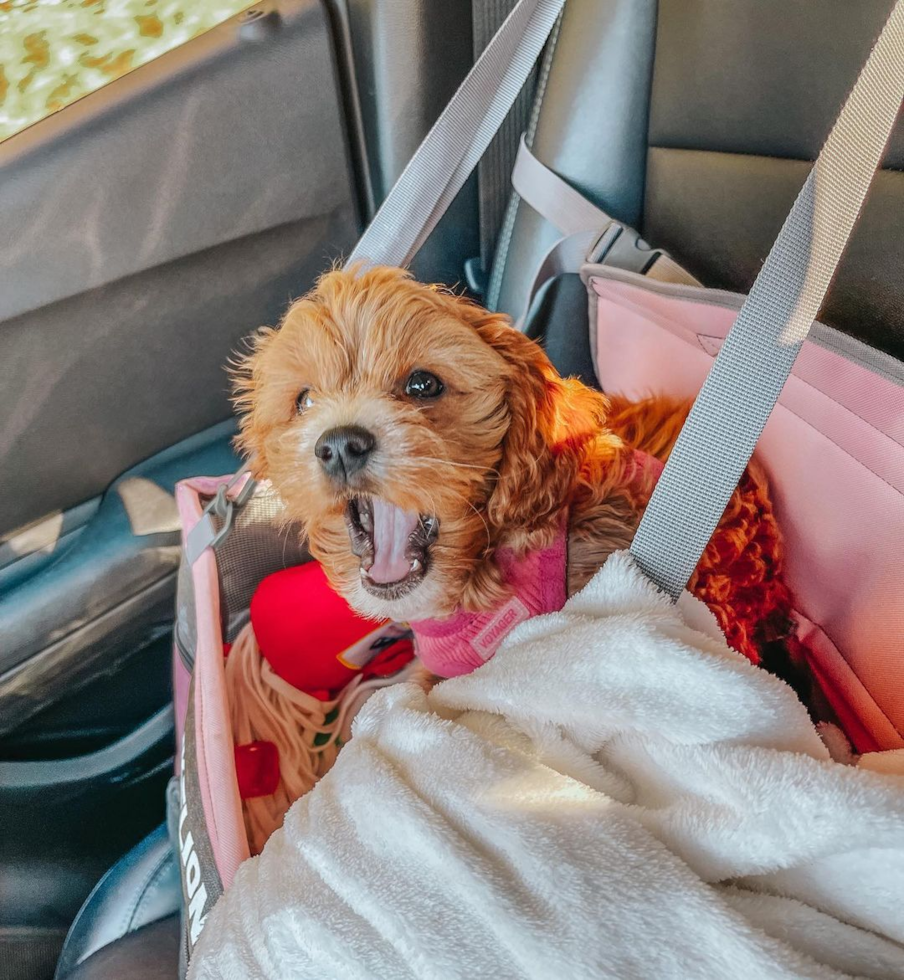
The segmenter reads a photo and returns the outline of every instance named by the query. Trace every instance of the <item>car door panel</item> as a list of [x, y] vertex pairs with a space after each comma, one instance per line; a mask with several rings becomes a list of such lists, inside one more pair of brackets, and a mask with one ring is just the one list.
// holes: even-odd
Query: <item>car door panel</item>
[[[169, 633], [173, 611], [173, 596], [180, 551], [179, 519], [173, 494], [176, 481], [198, 473], [230, 474], [239, 464], [231, 445], [235, 422], [228, 420], [147, 460], [115, 481], [85, 523], [55, 544], [45, 545], [47, 566], [0, 592], [0, 635], [5, 638], [0, 654], [0, 737], [7, 735], [40, 710], [73, 693], [97, 675], [115, 672], [121, 660]], [[5, 573], [16, 573], [14, 564]]]
[[350, 246], [357, 229], [356, 204], [328, 19], [322, 5], [306, 0], [281, 3], [279, 17], [263, 34], [246, 37], [240, 17], [143, 67], [0, 145], [0, 213], [12, 233], [0, 248], [0, 414], [3, 424], [0, 533], [97, 496], [129, 465], [230, 415], [223, 364], [244, 335], [259, 324], [276, 321], [290, 298], [305, 288], [330, 258]]

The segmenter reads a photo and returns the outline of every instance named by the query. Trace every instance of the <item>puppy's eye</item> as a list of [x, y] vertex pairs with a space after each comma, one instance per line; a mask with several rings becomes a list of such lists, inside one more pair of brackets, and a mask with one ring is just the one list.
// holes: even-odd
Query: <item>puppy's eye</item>
[[406, 382], [405, 393], [413, 398], [426, 399], [435, 398], [443, 392], [444, 386], [438, 377], [428, 372], [421, 370], [417, 370], [412, 373]]
[[296, 404], [297, 412], [300, 414], [309, 408], [314, 404], [310, 389], [303, 389], [298, 395], [296, 399]]

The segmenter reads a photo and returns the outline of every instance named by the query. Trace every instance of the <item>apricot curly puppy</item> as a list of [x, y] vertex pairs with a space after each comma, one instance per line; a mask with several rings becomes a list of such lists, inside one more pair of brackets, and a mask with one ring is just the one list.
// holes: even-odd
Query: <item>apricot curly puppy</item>
[[[271, 480], [286, 503], [288, 517], [304, 523], [312, 554], [322, 562], [333, 585], [364, 615], [403, 621], [444, 620], [462, 613], [485, 614], [504, 605], [519, 586], [514, 569], [531, 554], [551, 554], [558, 536], [563, 536], [562, 596], [578, 591], [612, 552], [627, 547], [686, 414], [687, 406], [661, 397], [635, 402], [604, 395], [557, 373], [540, 346], [512, 328], [508, 319], [435, 287], [419, 284], [398, 268], [326, 273], [314, 290], [291, 307], [280, 329], [263, 329], [237, 371], [237, 403], [243, 414], [240, 444], [251, 456], [254, 475]], [[732, 645], [754, 662], [788, 632], [790, 597], [781, 580], [781, 543], [763, 474], [753, 465], [746, 473], [690, 585], [713, 610]]]

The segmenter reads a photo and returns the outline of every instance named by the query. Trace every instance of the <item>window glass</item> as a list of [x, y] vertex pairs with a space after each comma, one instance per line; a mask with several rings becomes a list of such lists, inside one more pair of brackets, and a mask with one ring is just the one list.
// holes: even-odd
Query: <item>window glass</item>
[[249, 6], [249, 0], [0, 0], [0, 140], [5, 138], [203, 32]]

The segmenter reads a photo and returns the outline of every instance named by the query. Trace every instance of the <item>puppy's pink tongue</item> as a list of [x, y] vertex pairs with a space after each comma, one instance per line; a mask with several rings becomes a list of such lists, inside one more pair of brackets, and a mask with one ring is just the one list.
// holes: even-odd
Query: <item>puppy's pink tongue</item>
[[390, 584], [403, 580], [408, 575], [411, 563], [405, 554], [410, 537], [417, 527], [419, 520], [419, 514], [405, 511], [377, 498], [373, 498], [373, 565], [366, 571], [371, 580], [380, 584]]

